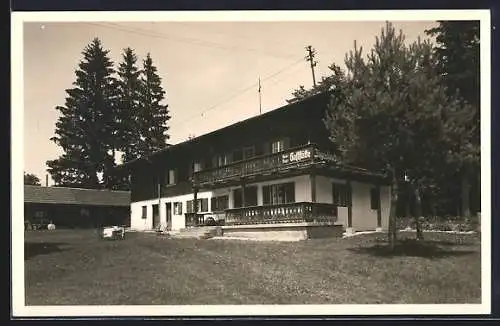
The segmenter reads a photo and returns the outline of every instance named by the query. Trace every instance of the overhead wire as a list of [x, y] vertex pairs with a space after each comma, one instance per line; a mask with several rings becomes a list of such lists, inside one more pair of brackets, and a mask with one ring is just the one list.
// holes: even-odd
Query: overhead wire
[[205, 40], [191, 37], [183, 37], [175, 36], [162, 32], [160, 32], [117, 24], [111, 23], [87, 22], [85, 24], [118, 30], [131, 33], [155, 38], [172, 40], [176, 42], [185, 43], [201, 46], [209, 47], [224, 50], [237, 50], [241, 51], [254, 52], [281, 59], [286, 59], [291, 60], [295, 59], [295, 56], [284, 54], [278, 54], [273, 52], [257, 49], [247, 48], [239, 46], [223, 44]]
[[[253, 88], [258, 87], [258, 82], [256, 82], [234, 93], [228, 97], [205, 109], [194, 114], [178, 123], [177, 126], [181, 126], [195, 118], [215, 109], [221, 105], [226, 103], [235, 98], [239, 96]], [[274, 77], [293, 67], [304, 60], [301, 57], [300, 59], [269, 75], [261, 79], [261, 83]]]
[[[281, 55], [259, 50], [234, 46], [229, 46], [218, 43], [208, 41], [190, 37], [177, 37], [164, 33], [131, 27], [126, 27], [122, 25], [110, 23], [87, 22], [85, 24], [103, 27], [154, 38], [167, 39], [179, 42], [186, 43], [215, 48], [226, 50], [237, 50], [263, 53], [269, 56], [278, 57], [281, 59], [292, 59], [292, 57], [287, 55]], [[258, 86], [258, 82], [256, 82], [234, 93], [228, 97], [197, 113], [192, 115], [186, 119], [177, 124], [177, 127], [181, 126], [195, 118], [202, 116], [206, 113], [217, 108], [221, 105], [226, 103], [235, 98], [240, 96], [254, 87]], [[277, 71], [261, 79], [261, 82], [271, 79], [296, 65], [301, 62], [304, 62], [302, 57], [297, 60]], [[293, 59], [297, 59], [297, 57], [293, 57]]]
[[[236, 37], [239, 39], [244, 39], [252, 41], [255, 41], [256, 39], [252, 37], [245, 35], [240, 34], [236, 35], [232, 34], [228, 34], [227, 32], [223, 32], [218, 29], [208, 28], [206, 28], [206, 24], [202, 29], [204, 32], [208, 32], [207, 31], [211, 34], [223, 36], [228, 37]], [[284, 42], [273, 39], [272, 42], [273, 45], [278, 45], [284, 47], [291, 47], [292, 45], [288, 43], [284, 43]], [[196, 24], [194, 24], [190, 22], [186, 22], [188, 23], [182, 24], [186, 27], [197, 30], [200, 30], [200, 27], [192, 26]], [[260, 34], [258, 39], [259, 41], [263, 41], [269, 43], [270, 41], [262, 38]], [[295, 57], [292, 55], [290, 55], [290, 58]]]

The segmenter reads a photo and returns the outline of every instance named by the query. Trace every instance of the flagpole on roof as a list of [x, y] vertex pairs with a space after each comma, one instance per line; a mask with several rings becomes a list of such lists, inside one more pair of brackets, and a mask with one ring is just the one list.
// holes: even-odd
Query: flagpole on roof
[[262, 111], [261, 102], [261, 81], [259, 76], [258, 85], [259, 101], [259, 114], [263, 113], [260, 111]]

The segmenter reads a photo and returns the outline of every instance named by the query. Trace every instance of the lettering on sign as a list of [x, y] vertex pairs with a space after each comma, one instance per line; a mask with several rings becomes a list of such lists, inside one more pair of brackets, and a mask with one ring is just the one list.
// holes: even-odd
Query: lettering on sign
[[311, 151], [307, 149], [303, 150], [301, 150], [289, 153], [283, 154], [282, 157], [282, 162], [285, 164], [293, 162], [296, 162], [311, 158]]
[[334, 155], [330, 153], [326, 152], [316, 152], [315, 155], [316, 158], [323, 161], [334, 162], [336, 162], [337, 161]]

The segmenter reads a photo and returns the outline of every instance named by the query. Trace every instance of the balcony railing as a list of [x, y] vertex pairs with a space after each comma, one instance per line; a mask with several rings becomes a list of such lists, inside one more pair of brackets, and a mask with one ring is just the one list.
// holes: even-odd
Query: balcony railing
[[226, 210], [225, 225], [240, 225], [263, 224], [292, 223], [308, 222], [313, 223], [327, 222], [332, 223], [336, 222], [338, 217], [337, 206], [330, 204], [303, 202], [295, 203], [246, 207], [229, 209]]
[[296, 147], [281, 152], [259, 156], [246, 160], [232, 163], [228, 165], [216, 168], [195, 172], [193, 176], [193, 180], [196, 185], [208, 184], [218, 182], [222, 182], [240, 177], [245, 177], [281, 171], [291, 168], [298, 168], [305, 167], [317, 162], [334, 161], [333, 156], [326, 152], [319, 150], [315, 144], [308, 144]]

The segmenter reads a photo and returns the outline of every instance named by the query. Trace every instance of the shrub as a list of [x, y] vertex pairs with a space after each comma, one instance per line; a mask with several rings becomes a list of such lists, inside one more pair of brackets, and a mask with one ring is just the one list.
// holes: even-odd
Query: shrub
[[[458, 231], [462, 232], [471, 231], [480, 231], [480, 226], [479, 217], [472, 217], [468, 219], [465, 219], [461, 217], [453, 216], [429, 216], [425, 217], [422, 217], [420, 221], [423, 230], [451, 231]], [[414, 218], [406, 217], [399, 217], [396, 224], [398, 230], [403, 230], [407, 228], [416, 229], [416, 223]]]

